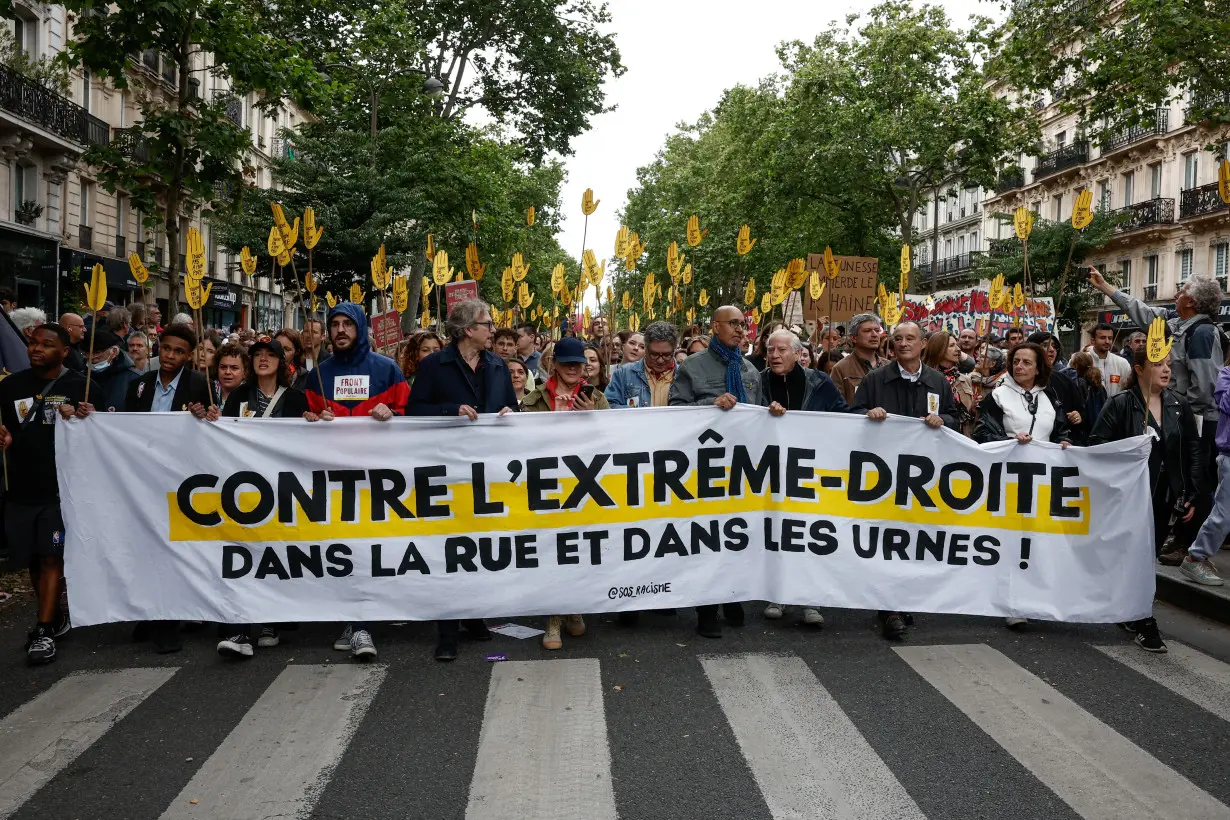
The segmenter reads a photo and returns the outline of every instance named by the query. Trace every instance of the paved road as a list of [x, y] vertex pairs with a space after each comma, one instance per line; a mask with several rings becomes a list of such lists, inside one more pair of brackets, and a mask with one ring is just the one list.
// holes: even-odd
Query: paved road
[[[377, 633], [379, 662], [358, 666], [330, 648], [333, 626], [309, 625], [247, 663], [224, 662], [213, 652], [212, 630], [191, 637], [180, 655], [162, 657], [129, 643], [121, 625], [79, 630], [61, 644], [61, 659], [50, 668], [28, 669], [18, 649], [31, 611], [22, 603], [0, 610], [0, 818], [382, 818], [639, 819], [926, 818], [933, 820], [1068, 818], [1230, 819], [1230, 628], [1158, 607], [1171, 655], [1149, 657], [1111, 626], [1044, 625], [1018, 635], [990, 619], [922, 615], [908, 641], [890, 646], [876, 635], [869, 612], [829, 611], [824, 631], [754, 617], [719, 642], [696, 637], [693, 616], [647, 616], [635, 631], [593, 615], [590, 634], [549, 655], [534, 640], [468, 644], [453, 666], [430, 661], [433, 635], [428, 625], [384, 626]], [[509, 662], [488, 663], [485, 654], [506, 652]]]

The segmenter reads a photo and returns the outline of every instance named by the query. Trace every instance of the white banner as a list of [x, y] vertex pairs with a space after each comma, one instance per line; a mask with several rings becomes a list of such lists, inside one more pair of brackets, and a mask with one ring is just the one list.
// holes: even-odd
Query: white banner
[[418, 620], [633, 610], [752, 600], [802, 605], [1106, 622], [1148, 617], [1155, 587], [1145, 437], [1089, 449], [1006, 442], [982, 448], [949, 431], [899, 417], [878, 424], [859, 416], [795, 413], [773, 420], [764, 409], [741, 406], [732, 410], [677, 408], [451, 419], [348, 419], [310, 424], [297, 420], [227, 419], [211, 424], [184, 414], [105, 414], [57, 425], [57, 451], [74, 622], [84, 624], [145, 619], [205, 620], [232, 623]]

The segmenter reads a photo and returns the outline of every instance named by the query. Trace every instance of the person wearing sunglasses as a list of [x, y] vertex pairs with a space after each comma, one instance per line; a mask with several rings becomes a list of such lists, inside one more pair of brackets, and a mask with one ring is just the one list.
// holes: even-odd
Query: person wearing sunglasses
[[[468, 299], [457, 304], [449, 311], [446, 323], [449, 343], [442, 349], [427, 356], [419, 362], [409, 401], [409, 413], [418, 416], [437, 416], [460, 417], [476, 421], [480, 414], [497, 414], [501, 416], [518, 410], [519, 403], [513, 387], [509, 368], [503, 359], [487, 348], [495, 330], [488, 304], [480, 299]], [[458, 640], [462, 625], [471, 639], [482, 641], [491, 640], [491, 634], [482, 619], [470, 619], [461, 624], [455, 620], [437, 622], [438, 641], [434, 656], [436, 660], [446, 662], [455, 660], [458, 654]]]

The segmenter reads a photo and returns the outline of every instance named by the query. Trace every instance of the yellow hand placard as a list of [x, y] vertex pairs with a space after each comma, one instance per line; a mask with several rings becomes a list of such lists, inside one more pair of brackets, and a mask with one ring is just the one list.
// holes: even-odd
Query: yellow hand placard
[[1092, 191], [1085, 189], [1078, 194], [1074, 204], [1071, 220], [1072, 227], [1079, 231], [1087, 227], [1093, 221], [1092, 204]]
[[326, 302], [330, 309], [337, 306], [337, 300], [332, 293], [327, 291], [326, 294]]
[[615, 258], [624, 259], [628, 252], [628, 247], [630, 236], [629, 228], [625, 225], [621, 225], [616, 237], [615, 244]]
[[1004, 281], [1003, 274], [998, 274], [992, 279], [988, 294], [988, 300], [992, 310], [999, 310], [1003, 305], [1005, 300]]
[[587, 188], [583, 195], [582, 206], [582, 210], [585, 216], [593, 215], [601, 201], [594, 201], [592, 189]]
[[709, 304], [710, 298], [707, 292], [707, 290], [702, 288], [699, 293], [697, 299], [699, 305], [703, 307], [707, 306]]
[[811, 272], [808, 282], [809, 288], [809, 295], [812, 301], [818, 301], [821, 297], [827, 285], [827, 281], [822, 280], [818, 270]]
[[1218, 183], [1219, 196], [1224, 203], [1230, 204], [1230, 159], [1225, 159], [1219, 164]]
[[770, 312], [773, 306], [772, 296], [770, 292], [766, 292], [762, 296], [760, 304], [760, 309], [762, 313], [766, 313]]
[[1014, 287], [1013, 294], [1013, 305], [1018, 310], [1024, 307], [1025, 303], [1025, 294], [1021, 283], [1017, 283]]
[[528, 282], [521, 282], [518, 289], [518, 303], [523, 310], [528, 308], [533, 301], [534, 295], [530, 290]]
[[910, 276], [910, 245], [901, 245], [901, 276]]
[[251, 276], [254, 274], [257, 266], [257, 259], [251, 252], [250, 248], [246, 245], [241, 248], [240, 256], [241, 268], [246, 275]]
[[284, 267], [290, 266], [291, 260], [291, 255], [285, 248], [277, 258], [278, 264]]
[[745, 224], [741, 226], [738, 236], [736, 248], [739, 255], [746, 255], [754, 246], [758, 240], [751, 238], [749, 225]]
[[1014, 228], [1017, 237], [1023, 241], [1027, 240], [1032, 230], [1033, 224], [1033, 214], [1027, 207], [1019, 206], [1014, 213]]
[[668, 273], [674, 281], [681, 275], [683, 261], [680, 255], [678, 245], [676, 241], [672, 241], [668, 247], [667, 252], [667, 267]]
[[434, 284], [432, 279], [425, 275], [422, 277], [421, 288], [421, 292], [423, 296], [429, 295], [432, 291], [434, 287]]
[[433, 235], [429, 233], [427, 236], [426, 257], [429, 262], [435, 262], [436, 254]]
[[513, 277], [516, 282], [520, 282], [525, 279], [531, 266], [524, 263], [522, 253], [518, 252], [513, 254], [512, 262], [512, 266]]
[[267, 242], [267, 249], [270, 256], [276, 258], [285, 252], [285, 247], [282, 239], [282, 235], [276, 224], [271, 227]]
[[447, 252], [440, 250], [435, 256], [433, 262], [432, 276], [434, 283], [438, 286], [443, 286], [451, 280], [452, 276], [452, 271], [449, 266], [449, 260]]
[[134, 279], [140, 284], [144, 284], [148, 279], [149, 275], [149, 271], [140, 258], [136, 253], [131, 253], [128, 258], [130, 270]]
[[688, 262], [683, 269], [681, 276], [682, 280], [685, 285], [691, 285], [693, 278], [693, 271], [692, 264]]
[[565, 287], [565, 279], [566, 271], [563, 263], [559, 263], [552, 269], [551, 278], [551, 287], [552, 293], [560, 293]]
[[186, 271], [188, 278], [198, 282], [204, 279], [206, 274], [206, 266], [205, 251], [202, 237], [199, 230], [194, 227], [189, 227], [186, 236]]
[[358, 282], [353, 282], [349, 290], [349, 300], [353, 303], [362, 305], [364, 296], [365, 295]]
[[755, 303], [757, 294], [755, 280], [753, 279], [749, 279], [744, 292], [744, 297], [745, 305], [751, 305]]
[[696, 215], [689, 216], [686, 232], [686, 240], [689, 247], [696, 247], [701, 243], [703, 236], [699, 226], [699, 221]]
[[318, 286], [318, 284], [315, 278], [311, 272], [305, 273], [305, 286], [308, 292], [314, 294]]
[[102, 264], [98, 263], [93, 266], [91, 273], [91, 282], [85, 286], [87, 298], [86, 303], [94, 313], [100, 311], [106, 302], [107, 292], [107, 284], [104, 270]]
[[311, 207], [307, 207], [304, 212], [303, 223], [303, 233], [305, 245], [309, 250], [313, 249], [318, 243], [323, 234], [323, 226], [318, 227], [316, 223], [314, 209]]
[[480, 261], [479, 254], [479, 250], [475, 242], [471, 242], [467, 247], [466, 254], [466, 264], [470, 277], [476, 281], [481, 281], [485, 273], [486, 265]]
[[1167, 338], [1167, 328], [1165, 320], [1159, 315], [1150, 324], [1146, 343], [1147, 355], [1151, 362], [1158, 363], [1164, 360], [1171, 352], [1173, 340]]
[[839, 273], [839, 263], [836, 259], [832, 251], [831, 246], [826, 246], [823, 258], [823, 262], [827, 276], [830, 280], [835, 278]]
[[535, 206], [530, 206], [526, 213], [526, 218], [527, 226], [532, 227], [535, 223], [536, 215]]

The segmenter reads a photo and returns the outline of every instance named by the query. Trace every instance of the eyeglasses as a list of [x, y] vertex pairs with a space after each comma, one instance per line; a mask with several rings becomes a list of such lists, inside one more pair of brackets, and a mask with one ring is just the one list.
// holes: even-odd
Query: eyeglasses
[[743, 320], [717, 320], [714, 324], [726, 324], [735, 329], [747, 330], [748, 326], [747, 322]]
[[475, 326], [484, 326], [491, 330], [495, 329], [495, 323], [491, 320], [483, 322], [475, 322]]
[[645, 355], [647, 358], [664, 359], [668, 359], [674, 357], [674, 352], [661, 352], [647, 351]]

